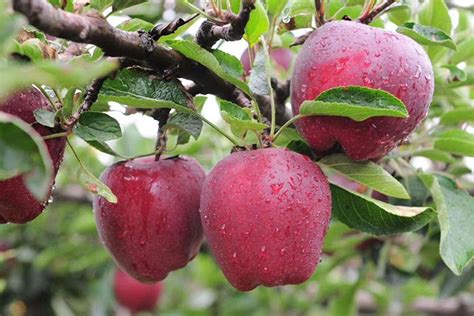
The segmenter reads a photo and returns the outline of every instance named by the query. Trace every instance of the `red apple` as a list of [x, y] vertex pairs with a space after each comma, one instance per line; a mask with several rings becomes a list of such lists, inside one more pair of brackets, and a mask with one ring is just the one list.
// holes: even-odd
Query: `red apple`
[[144, 312], [152, 312], [155, 308], [163, 291], [163, 287], [161, 283], [149, 284], [144, 284], [136, 280], [121, 270], [117, 268], [114, 278], [114, 291], [117, 302], [128, 310], [133, 313]]
[[[274, 48], [270, 50], [270, 56], [273, 62], [279, 67], [286, 71], [291, 67], [292, 60], [293, 56], [291, 50], [287, 48]], [[249, 51], [248, 47], [243, 53], [240, 60], [243, 66], [244, 71], [246, 75], [249, 75], [252, 68], [252, 65], [250, 61]]]
[[118, 203], [114, 204], [101, 197], [94, 198], [94, 210], [99, 234], [104, 244], [120, 267], [133, 277], [142, 282], [156, 282], [164, 279], [170, 271], [182, 268], [197, 254], [203, 238], [199, 215], [200, 192], [205, 175], [203, 169], [194, 159], [188, 158], [162, 159], [156, 162], [153, 156], [117, 163], [106, 169], [100, 178], [114, 193], [118, 199]]
[[[0, 182], [0, 222], [23, 223], [29, 222], [41, 214], [46, 206], [54, 184], [54, 179], [50, 186], [50, 192], [47, 199], [43, 201], [37, 201], [29, 191], [25, 185], [23, 176], [18, 176], [13, 178]], [[15, 93], [0, 104], [0, 111], [16, 116], [28, 123], [33, 125], [34, 129], [42, 136], [50, 135], [59, 131], [37, 124], [33, 112], [38, 109], [50, 109], [49, 101], [37, 90], [32, 88], [27, 90]], [[46, 141], [46, 144], [53, 163], [53, 167], [54, 175], [56, 175], [62, 161], [66, 142], [64, 138], [54, 138]]]
[[307, 157], [288, 150], [271, 148], [248, 151], [236, 152], [218, 163], [205, 180], [201, 197], [201, 218], [205, 234], [211, 251], [226, 277], [233, 286], [242, 291], [249, 291], [259, 285], [272, 286], [291, 284], [299, 284], [309, 279], [320, 261], [323, 239], [326, 233], [331, 213], [331, 197], [327, 179], [318, 166]]
[[303, 101], [316, 99], [322, 92], [335, 87], [355, 85], [384, 90], [394, 95], [403, 101], [410, 113], [407, 119], [383, 117], [371, 118], [361, 122], [354, 121], [348, 118], [331, 116], [314, 116], [299, 120], [296, 124], [300, 133], [318, 153], [328, 152], [339, 143], [348, 156], [356, 160], [376, 159], [386, 154], [409, 136], [427, 114], [432, 99], [434, 88], [433, 70], [430, 60], [421, 46], [404, 35], [356, 22], [346, 21], [337, 21], [327, 23], [313, 32], [306, 41], [296, 61], [292, 80], [291, 94], [293, 113], [297, 114]]

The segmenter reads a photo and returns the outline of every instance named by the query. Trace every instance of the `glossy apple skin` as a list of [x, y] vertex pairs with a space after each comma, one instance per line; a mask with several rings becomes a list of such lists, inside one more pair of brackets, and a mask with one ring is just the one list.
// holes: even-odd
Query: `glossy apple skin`
[[[291, 66], [293, 55], [290, 49], [286, 48], [273, 48], [270, 52], [271, 59], [273, 60], [275, 64], [285, 70], [289, 70]], [[250, 74], [252, 68], [252, 64], [250, 63], [249, 52], [247, 48], [243, 53], [240, 59], [245, 73], [248, 77]]]
[[205, 180], [201, 197], [201, 218], [206, 238], [212, 253], [227, 279], [238, 290], [249, 291], [260, 285], [272, 287], [281, 285], [302, 283], [309, 279], [320, 261], [323, 239], [326, 233], [331, 213], [331, 197], [327, 179], [318, 166], [307, 157], [284, 149], [270, 149], [236, 152], [219, 162]]
[[147, 283], [163, 280], [169, 272], [183, 267], [197, 254], [203, 238], [203, 234], [199, 214], [200, 193], [205, 174], [202, 168], [194, 159], [188, 158], [166, 159], [155, 161], [153, 156], [117, 163], [106, 169], [100, 178], [114, 193], [118, 199], [118, 204], [110, 203], [102, 197], [96, 197], [93, 202], [98, 231], [101, 239], [120, 267], [139, 281]]
[[[41, 202], [37, 201], [29, 191], [25, 185], [23, 176], [18, 176], [13, 178], [0, 182], [0, 223], [7, 222], [22, 224], [30, 221], [40, 215], [48, 204], [48, 200], [51, 195], [54, 179], [50, 186], [50, 191], [46, 200]], [[32, 111], [39, 109], [47, 109], [51, 110], [48, 100], [37, 90], [32, 88], [27, 90], [15, 93], [0, 104], [0, 111], [16, 116], [32, 126], [40, 135], [44, 136], [59, 132], [58, 130], [53, 129], [37, 124]], [[53, 163], [53, 172], [55, 178], [63, 159], [66, 142], [65, 138], [54, 138], [45, 141], [48, 151]]]
[[155, 308], [163, 291], [163, 287], [161, 283], [149, 284], [145, 284], [138, 281], [121, 270], [117, 268], [114, 278], [114, 292], [117, 302], [122, 306], [126, 308], [132, 313], [147, 312], [152, 312]]
[[314, 31], [306, 41], [296, 61], [291, 84], [291, 96], [293, 112], [298, 115], [302, 101], [313, 100], [323, 92], [334, 87], [354, 85], [384, 90], [401, 99], [407, 107], [410, 116], [404, 119], [398, 118], [378, 117], [359, 122], [343, 117], [317, 116], [301, 119], [296, 124], [299, 131], [317, 153], [323, 154], [329, 151], [339, 142], [347, 155], [356, 160], [376, 159], [385, 155], [405, 139], [419, 124], [427, 114], [432, 99], [434, 88], [433, 70], [430, 60], [421, 46], [406, 36], [393, 32], [368, 26], [361, 23], [346, 21], [336, 21], [328, 23]]

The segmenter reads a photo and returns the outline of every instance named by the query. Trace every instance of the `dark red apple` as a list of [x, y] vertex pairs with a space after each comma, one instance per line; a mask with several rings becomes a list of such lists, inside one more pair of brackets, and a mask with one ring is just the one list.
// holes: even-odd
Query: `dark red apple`
[[201, 218], [205, 234], [211, 251], [226, 277], [233, 286], [242, 291], [249, 291], [259, 285], [272, 286], [291, 284], [299, 284], [309, 279], [320, 261], [323, 239], [326, 233], [331, 213], [331, 197], [327, 179], [318, 166], [307, 157], [288, 150], [271, 148], [248, 151], [236, 152], [218, 163], [205, 180], [201, 197]]
[[[25, 223], [39, 216], [47, 205], [52, 189], [48, 195], [48, 199], [44, 201], [37, 201], [29, 191], [25, 185], [23, 176], [19, 176], [0, 182], [0, 222]], [[49, 101], [37, 90], [32, 88], [27, 90], [15, 93], [0, 104], [0, 111], [16, 116], [23, 120], [27, 123], [33, 125], [34, 129], [42, 136], [50, 135], [59, 131], [37, 124], [33, 112], [38, 109], [50, 109]], [[54, 175], [56, 175], [62, 161], [66, 142], [64, 138], [54, 138], [46, 141], [46, 144], [53, 163], [53, 167]], [[54, 184], [54, 179], [50, 186], [52, 188]]]
[[[292, 59], [293, 56], [291, 50], [287, 48], [274, 48], [270, 50], [270, 56], [273, 62], [279, 67], [286, 71], [291, 67]], [[244, 71], [246, 75], [249, 75], [252, 67], [250, 60], [249, 52], [248, 47], [243, 53], [241, 57], [241, 62], [243, 66]]]
[[155, 308], [163, 291], [163, 287], [161, 283], [149, 284], [144, 284], [136, 280], [121, 270], [117, 268], [114, 278], [114, 291], [117, 302], [128, 310], [133, 313], [146, 312], [152, 312]]
[[316, 99], [322, 92], [335, 87], [355, 85], [384, 90], [401, 99], [407, 107], [409, 114], [407, 119], [383, 117], [370, 118], [362, 122], [357, 122], [345, 117], [317, 116], [301, 119], [296, 124], [299, 131], [315, 151], [322, 154], [331, 150], [339, 143], [348, 156], [356, 160], [376, 159], [386, 154], [404, 140], [416, 128], [426, 115], [433, 96], [434, 87], [433, 70], [430, 60], [421, 46], [404, 35], [356, 22], [346, 21], [336, 21], [328, 23], [314, 31], [306, 41], [296, 61], [292, 81], [291, 94], [293, 113], [297, 114], [303, 101]]
[[198, 252], [203, 236], [199, 215], [200, 192], [205, 176], [203, 169], [194, 159], [188, 158], [162, 159], [156, 162], [153, 156], [117, 163], [106, 169], [100, 178], [114, 193], [118, 199], [118, 203], [114, 204], [101, 197], [94, 198], [94, 210], [99, 234], [104, 244], [122, 269], [141, 282], [156, 282], [164, 279], [169, 272], [184, 267]]

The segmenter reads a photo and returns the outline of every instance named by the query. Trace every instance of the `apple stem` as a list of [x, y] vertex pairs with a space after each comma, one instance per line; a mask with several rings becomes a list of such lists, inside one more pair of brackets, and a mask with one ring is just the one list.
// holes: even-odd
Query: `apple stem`
[[269, 72], [271, 68], [270, 57], [269, 51], [266, 43], [264, 38], [262, 37], [260, 43], [261, 41], [263, 51], [265, 55], [265, 64], [266, 72], [265, 70], [267, 84], [269, 89], [269, 93], [271, 109], [271, 119], [270, 136], [272, 139], [275, 133], [276, 119], [276, 108], [273, 88], [271, 80], [271, 76]]
[[232, 143], [236, 146], [240, 147], [240, 142], [230, 135], [229, 135], [216, 125], [203, 116], [197, 112], [194, 112], [194, 114], [198, 116], [201, 120], [207, 124], [219, 133], [226, 138]]
[[360, 18], [367, 17], [372, 11], [376, 3], [376, 0], [365, 0], [364, 9], [363, 7], [362, 13]]
[[325, 15], [324, 0], [315, 0], [316, 14], [315, 18], [316, 20], [316, 25], [319, 27], [325, 24], [325, 20], [324, 15]]
[[359, 19], [360, 23], [368, 24], [372, 22], [378, 15], [384, 13], [388, 7], [392, 5], [396, 0], [386, 0], [385, 2], [376, 7], [372, 10], [367, 10], [371, 12], [365, 12]]
[[169, 118], [170, 108], [162, 108], [154, 111], [151, 116], [157, 121], [159, 126], [158, 128], [156, 144], [155, 149], [156, 149], [155, 154], [155, 161], [158, 161], [163, 152], [166, 150], [167, 140], [167, 135], [165, 126]]
[[59, 133], [52, 134], [45, 136], [43, 136], [43, 140], [47, 140], [57, 138], [63, 137], [67, 137], [68, 136], [68, 132], [61, 132]]
[[285, 129], [294, 123], [298, 120], [305, 117], [309, 116], [311, 115], [307, 115], [299, 114], [289, 120], [282, 126], [279, 129], [275, 134], [272, 139], [272, 142], [275, 142], [277, 138], [281, 135], [284, 129]]

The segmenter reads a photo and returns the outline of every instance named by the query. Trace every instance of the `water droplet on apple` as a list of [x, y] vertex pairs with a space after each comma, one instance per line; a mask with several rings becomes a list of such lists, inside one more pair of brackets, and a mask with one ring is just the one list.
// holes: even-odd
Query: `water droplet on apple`
[[283, 183], [276, 183], [271, 185], [272, 193], [274, 194], [278, 194], [280, 192], [283, 187]]

